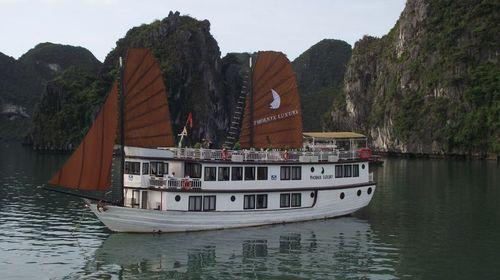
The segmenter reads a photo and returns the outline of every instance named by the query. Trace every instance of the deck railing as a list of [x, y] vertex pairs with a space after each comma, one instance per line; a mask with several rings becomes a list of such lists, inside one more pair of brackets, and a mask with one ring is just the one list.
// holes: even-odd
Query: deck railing
[[301, 151], [259, 150], [231, 150], [187, 148], [169, 148], [173, 152], [175, 158], [185, 159], [208, 160], [214, 160], [242, 162], [245, 161], [287, 161], [310, 162], [326, 161], [335, 162], [342, 160], [355, 159], [360, 157], [358, 151], [343, 151], [339, 150], [321, 151]]
[[149, 179], [149, 186], [152, 187], [160, 188], [181, 189], [201, 189], [202, 186], [202, 182], [198, 179], [184, 178], [186, 179], [174, 178], [169, 178], [153, 177]]

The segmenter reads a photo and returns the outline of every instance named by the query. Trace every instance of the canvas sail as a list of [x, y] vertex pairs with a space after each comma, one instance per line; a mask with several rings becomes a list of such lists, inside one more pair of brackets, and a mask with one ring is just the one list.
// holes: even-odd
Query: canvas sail
[[243, 149], [252, 147], [259, 148], [302, 148], [302, 120], [299, 94], [295, 75], [290, 62], [284, 54], [279, 52], [266, 51], [264, 52], [259, 52], [252, 72], [252, 90], [246, 101], [245, 109], [240, 138], [240, 145]]
[[[166, 90], [160, 68], [158, 63], [150, 51], [146, 49], [130, 49], [125, 60], [123, 86], [125, 92], [123, 102], [124, 142], [126, 146], [144, 147], [148, 148], [164, 146], [173, 146], [174, 142], [171, 125]], [[116, 142], [120, 118], [119, 107], [119, 89], [118, 82], [115, 82], [106, 100], [94, 122], [79, 146], [62, 167], [52, 178], [49, 183], [53, 185], [66, 187], [72, 189], [91, 191], [103, 191], [111, 188], [111, 169], [113, 157], [113, 148]]]

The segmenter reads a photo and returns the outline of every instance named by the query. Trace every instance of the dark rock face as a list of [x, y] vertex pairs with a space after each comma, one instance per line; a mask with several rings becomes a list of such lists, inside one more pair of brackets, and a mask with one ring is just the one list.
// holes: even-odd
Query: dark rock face
[[0, 53], [0, 140], [13, 139], [20, 139], [25, 136], [29, 129], [34, 108], [45, 88], [45, 84], [65, 70], [71, 67], [79, 67], [95, 74], [100, 66], [100, 62], [87, 50], [83, 48], [49, 43], [40, 43], [17, 60]]
[[332, 123], [341, 124], [343, 129], [352, 129], [365, 132], [371, 139], [375, 148], [383, 151], [392, 152], [435, 154], [465, 154], [478, 155], [500, 151], [500, 69], [498, 57], [500, 46], [498, 36], [500, 27], [500, 4], [496, 1], [443, 1], [409, 0], [395, 27], [383, 38], [366, 37], [356, 43], [344, 80], [345, 103], [336, 106], [331, 116]]
[[182, 16], [177, 12], [171, 12], [168, 17], [150, 24], [132, 28], [127, 32], [126, 36], [118, 41], [116, 47], [106, 58], [102, 72], [104, 76], [112, 74], [119, 57], [125, 57], [127, 48], [138, 47], [146, 47], [152, 50], [159, 61], [164, 75], [164, 79], [168, 92], [169, 105], [174, 133], [180, 133], [188, 115], [191, 111], [194, 119], [193, 131], [189, 134], [191, 143], [198, 142], [203, 138], [210, 139], [215, 143], [221, 143], [229, 126], [229, 122], [232, 110], [233, 94], [238, 82], [236, 77], [232, 76], [232, 67], [238, 67], [228, 59], [222, 61], [220, 57], [220, 51], [217, 43], [210, 33], [210, 24], [207, 20], [199, 21], [188, 16]]
[[303, 120], [303, 127], [305, 131], [321, 131], [326, 127], [325, 120], [328, 115], [324, 116], [331, 110], [331, 104], [339, 100], [343, 80], [346, 67], [351, 55], [351, 46], [342, 40], [324, 39], [307, 50], [292, 62], [293, 69], [296, 73], [297, 80], [301, 97]]

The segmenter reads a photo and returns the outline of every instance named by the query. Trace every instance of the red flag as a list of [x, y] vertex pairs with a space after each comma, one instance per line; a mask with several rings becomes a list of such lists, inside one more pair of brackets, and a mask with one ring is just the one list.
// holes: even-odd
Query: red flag
[[192, 113], [190, 112], [187, 119], [186, 124], [187, 126], [188, 124], [191, 129], [193, 126], [193, 122]]

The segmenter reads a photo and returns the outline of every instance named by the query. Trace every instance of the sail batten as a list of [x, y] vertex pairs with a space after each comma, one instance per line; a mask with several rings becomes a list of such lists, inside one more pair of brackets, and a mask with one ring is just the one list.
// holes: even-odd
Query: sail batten
[[[163, 76], [158, 63], [149, 50], [145, 49], [129, 49], [125, 62], [123, 84], [124, 89], [123, 106], [123, 137], [125, 146], [143, 147], [147, 148], [173, 146], [174, 142], [169, 113], [166, 88], [163, 82]], [[111, 173], [113, 157], [113, 149], [118, 135], [120, 135], [118, 122], [120, 117], [118, 104], [119, 100], [119, 90], [118, 82], [115, 82], [107, 96], [97, 116], [82, 142], [58, 172], [50, 179], [50, 184], [78, 190], [95, 191], [105, 191], [111, 187]]]
[[302, 148], [302, 121], [300, 103], [300, 99], [295, 75], [290, 62], [283, 53], [267, 51], [265, 52], [259, 52], [253, 69], [252, 78], [252, 93], [248, 96], [245, 106], [244, 115], [241, 127], [240, 140], [240, 146], [244, 148], [265, 148], [269, 147], [278, 148]]

